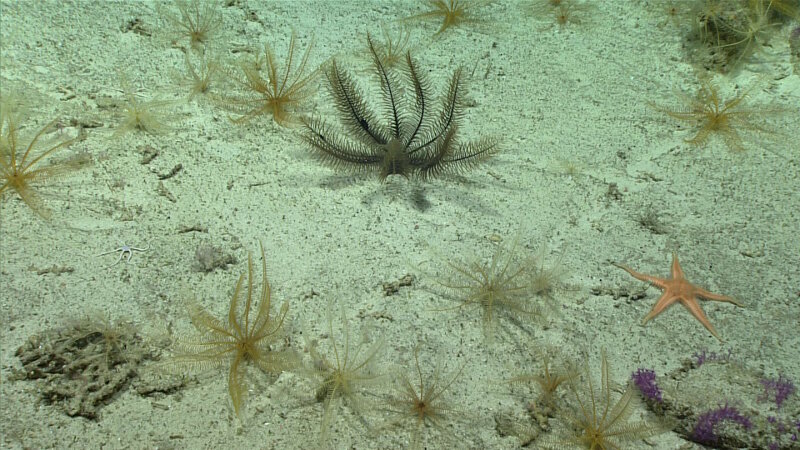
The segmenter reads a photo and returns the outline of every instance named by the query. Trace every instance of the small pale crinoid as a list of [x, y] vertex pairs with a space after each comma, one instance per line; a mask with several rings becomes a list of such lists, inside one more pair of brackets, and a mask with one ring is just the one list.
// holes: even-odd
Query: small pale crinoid
[[[508, 245], [498, 245], [490, 259], [475, 257], [465, 260], [452, 260], [443, 258], [443, 273], [433, 278], [435, 283], [444, 289], [443, 296], [458, 303], [456, 306], [442, 310], [459, 309], [480, 309], [482, 313], [483, 330], [486, 340], [492, 343], [498, 316], [502, 316], [518, 324], [540, 320], [545, 316], [549, 291], [534, 288], [534, 282], [539, 283], [535, 278], [539, 276], [535, 260], [522, 257], [518, 251], [518, 239], [516, 238]], [[551, 278], [552, 283], [558, 282]], [[544, 298], [534, 298], [540, 295]]]
[[520, 384], [533, 385], [537, 392], [534, 400], [530, 401], [528, 408], [535, 415], [539, 415], [543, 417], [553, 417], [558, 408], [556, 403], [559, 398], [557, 391], [562, 384], [566, 384], [577, 378], [580, 374], [576, 367], [570, 361], [561, 361], [556, 364], [552, 364], [552, 356], [559, 353], [557, 347], [542, 344], [537, 342], [533, 342], [525, 347], [532, 349], [531, 355], [533, 360], [540, 362], [542, 366], [540, 371], [520, 373], [508, 380], [509, 384], [515, 385]]
[[[316, 339], [306, 344], [312, 359], [312, 366], [301, 373], [315, 381], [315, 399], [325, 405], [320, 432], [320, 442], [327, 443], [330, 438], [331, 425], [336, 416], [338, 404], [345, 403], [352, 412], [360, 416], [363, 423], [367, 423], [362, 414], [365, 409], [366, 398], [364, 391], [366, 387], [384, 382], [385, 375], [377, 366], [377, 360], [383, 347], [383, 339], [378, 339], [370, 343], [366, 330], [362, 327], [360, 339], [352, 339], [349, 324], [345, 316], [344, 309], [340, 308], [338, 317], [335, 317], [333, 304], [329, 302], [327, 316], [329, 330], [326, 334], [329, 345], [327, 355], [321, 353]], [[334, 319], [342, 328], [341, 339], [336, 339], [334, 335]]]
[[755, 88], [761, 85], [758, 81], [746, 90], [730, 98], [725, 98], [721, 95], [718, 87], [709, 80], [703, 80], [701, 85], [693, 98], [681, 93], [682, 106], [674, 109], [651, 103], [653, 108], [690, 125], [695, 129], [694, 135], [685, 142], [698, 146], [704, 146], [712, 136], [719, 137], [731, 151], [743, 152], [747, 145], [766, 145], [765, 149], [774, 154], [781, 155], [770, 148], [780, 141], [781, 133], [769, 123], [768, 119], [779, 117], [789, 109], [772, 106], [760, 106], [748, 105], [748, 99]]
[[60, 138], [61, 133], [55, 133], [59, 136], [47, 136], [52, 132], [56, 132], [58, 121], [54, 120], [43, 127], [25, 144], [19, 141], [18, 115], [8, 108], [0, 106], [0, 184], [0, 201], [14, 191], [32, 211], [45, 219], [50, 219], [53, 213], [45, 204], [36, 186], [56, 181], [89, 164], [92, 160], [84, 155], [75, 156], [59, 161], [48, 161], [53, 154], [85, 138], [83, 131], [79, 130], [77, 136], [70, 138]]
[[245, 399], [247, 390], [246, 379], [248, 365], [253, 365], [270, 374], [278, 374], [295, 366], [298, 360], [295, 354], [286, 348], [280, 349], [284, 331], [284, 325], [289, 305], [285, 301], [276, 315], [271, 314], [271, 289], [266, 273], [266, 265], [263, 244], [261, 248], [262, 264], [262, 287], [259, 295], [256, 291], [252, 255], [248, 255], [247, 284], [244, 283], [244, 274], [240, 275], [230, 302], [229, 311], [225, 320], [220, 320], [213, 317], [201, 306], [193, 301], [189, 303], [188, 308], [191, 321], [200, 334], [196, 339], [179, 341], [181, 350], [170, 363], [186, 364], [202, 368], [224, 366], [229, 367], [228, 378], [228, 387], [235, 413], [239, 418]]
[[569, 426], [557, 430], [555, 435], [548, 436], [542, 440], [542, 448], [561, 450], [576, 448], [594, 450], [616, 450], [631, 447], [631, 442], [638, 439], [643, 439], [666, 432], [670, 428], [665, 424], [651, 425], [643, 421], [630, 422], [637, 401], [633, 384], [629, 382], [622, 395], [616, 402], [612, 402], [612, 391], [614, 387], [609, 374], [609, 369], [605, 351], [601, 351], [601, 377], [599, 389], [591, 374], [586, 371], [587, 385], [585, 390], [577, 389], [575, 377], [567, 380], [577, 405], [574, 413], [564, 409], [564, 418]]
[[462, 364], [458, 370], [444, 376], [440, 370], [442, 361], [438, 361], [433, 373], [423, 374], [419, 359], [419, 344], [414, 351], [414, 366], [412, 375], [400, 374], [396, 379], [396, 387], [381, 409], [385, 410], [390, 416], [387, 422], [377, 429], [379, 431], [399, 429], [408, 433], [411, 438], [410, 448], [415, 449], [427, 448], [426, 441], [430, 432], [436, 430], [454, 447], [464, 443], [463, 437], [457, 437], [445, 426], [457, 417], [465, 415], [463, 410], [455, 403], [448, 399], [448, 392], [462, 373], [466, 364]]
[[[305, 138], [321, 161], [337, 168], [350, 169], [357, 172], [377, 172], [381, 181], [393, 174], [408, 178], [416, 176], [423, 180], [470, 169], [497, 151], [499, 146], [496, 140], [486, 138], [473, 142], [461, 142], [458, 137], [459, 123], [463, 113], [464, 82], [461, 69], [457, 69], [451, 79], [442, 105], [437, 113], [433, 108], [433, 96], [428, 80], [407, 51], [403, 71], [384, 65], [384, 50], [380, 50], [368, 34], [367, 41], [372, 58], [374, 73], [380, 83], [382, 97], [381, 108], [377, 110], [368, 104], [364, 91], [358, 88], [355, 79], [334, 60], [326, 73], [334, 103], [342, 123], [349, 135], [339, 133], [320, 119], [307, 120]], [[405, 89], [399, 82], [404, 79], [410, 83]]]
[[302, 108], [309, 98], [315, 94], [317, 88], [315, 80], [319, 71], [315, 70], [305, 73], [313, 42], [309, 44], [299, 61], [296, 54], [296, 36], [293, 30], [290, 40], [287, 57], [283, 69], [279, 66], [270, 44], [265, 45], [265, 69], [260, 68], [260, 61], [256, 64], [242, 63], [241, 68], [244, 73], [244, 80], [238, 80], [234, 77], [230, 78], [246, 93], [223, 97], [221, 101], [225, 107], [242, 116], [232, 120], [236, 123], [241, 123], [261, 115], [271, 116], [278, 125], [287, 127], [299, 124]]
[[222, 16], [215, 1], [209, 0], [175, 0], [174, 5], [178, 10], [178, 15], [164, 7], [160, 6], [158, 10], [167, 25], [172, 27], [171, 33], [173, 41], [176, 42], [187, 38], [192, 48], [204, 50], [205, 46], [221, 28], [223, 24]]
[[465, 25], [469, 25], [475, 28], [479, 26], [485, 25], [488, 13], [476, 11], [480, 8], [493, 2], [490, 0], [426, 0], [430, 9], [424, 12], [405, 18], [404, 21], [423, 20], [441, 20], [440, 27], [434, 36], [439, 36], [448, 29]]
[[174, 116], [169, 110], [176, 102], [156, 98], [147, 100], [141, 99], [135, 85], [129, 80], [126, 74], [120, 73], [120, 81], [121, 89], [125, 98], [121, 105], [121, 111], [117, 114], [122, 117], [111, 138], [117, 139], [129, 132], [142, 132], [153, 135], [159, 135], [164, 134], [173, 128], [168, 124], [173, 120]]

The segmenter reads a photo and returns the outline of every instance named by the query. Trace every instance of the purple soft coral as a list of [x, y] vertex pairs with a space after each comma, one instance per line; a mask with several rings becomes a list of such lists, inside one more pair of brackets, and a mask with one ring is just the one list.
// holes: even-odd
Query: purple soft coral
[[733, 421], [746, 429], [750, 429], [752, 425], [750, 420], [742, 414], [734, 407], [730, 406], [726, 403], [725, 405], [701, 414], [692, 432], [692, 439], [696, 442], [706, 444], [712, 444], [717, 442], [719, 438], [714, 431], [716, 424], [722, 421]]
[[632, 380], [645, 398], [660, 403], [663, 401], [662, 392], [656, 382], [656, 375], [654, 371], [649, 369], [640, 368], [632, 374]]
[[774, 393], [774, 398], [777, 408], [781, 408], [784, 401], [795, 392], [796, 388], [792, 381], [781, 374], [780, 373], [778, 379], [770, 379], [766, 378], [761, 380], [760, 381], [764, 389], [764, 394], [762, 399], [769, 399]]
[[698, 368], [704, 364], [708, 362], [728, 363], [732, 361], [733, 352], [732, 349], [728, 349], [727, 353], [708, 352], [706, 349], [702, 349], [700, 352], [696, 352], [692, 355], [695, 359], [695, 367]]

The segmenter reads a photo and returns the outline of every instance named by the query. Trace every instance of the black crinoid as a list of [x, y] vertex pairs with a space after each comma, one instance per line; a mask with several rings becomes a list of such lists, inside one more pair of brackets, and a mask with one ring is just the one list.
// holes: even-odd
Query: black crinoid
[[[305, 140], [311, 145], [320, 160], [336, 168], [343, 168], [361, 172], [378, 172], [381, 182], [391, 175], [400, 175], [406, 178], [417, 178], [423, 181], [443, 175], [460, 173], [473, 167], [498, 150], [498, 142], [487, 137], [473, 142], [460, 142], [458, 136], [460, 120], [463, 116], [463, 96], [465, 92], [465, 82], [460, 68], [455, 71], [450, 81], [440, 111], [435, 111], [431, 86], [408, 51], [405, 56], [405, 67], [396, 69], [385, 66], [382, 57], [383, 51], [367, 34], [367, 44], [372, 57], [373, 71], [380, 81], [382, 100], [380, 109], [374, 108], [365, 100], [365, 93], [358, 86], [352, 75], [345, 70], [334, 59], [326, 72], [332, 97], [344, 128], [349, 136], [340, 133], [320, 119], [306, 120]], [[408, 81], [411, 89], [402, 89], [402, 80]]]

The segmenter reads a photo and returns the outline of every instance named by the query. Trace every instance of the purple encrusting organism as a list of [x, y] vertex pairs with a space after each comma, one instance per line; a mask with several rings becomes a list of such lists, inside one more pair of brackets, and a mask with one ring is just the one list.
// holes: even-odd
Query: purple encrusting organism
[[794, 383], [789, 379], [784, 377], [782, 373], [777, 379], [770, 379], [766, 378], [759, 381], [764, 389], [764, 399], [771, 398], [771, 394], [774, 394], [774, 398], [777, 408], [780, 408], [785, 400], [796, 391]]
[[698, 368], [707, 362], [715, 362], [726, 363], [731, 361], [733, 353], [732, 349], [728, 349], [727, 353], [723, 353], [709, 352], [705, 349], [700, 352], [696, 352], [692, 355], [695, 359], [695, 367]]
[[770, 430], [769, 432], [776, 440], [769, 443], [768, 450], [781, 450], [785, 448], [796, 448], [794, 447], [783, 447], [780, 441], [785, 441], [788, 433], [788, 441], [795, 443], [798, 441], [798, 434], [795, 430], [795, 426], [800, 431], [800, 420], [796, 423], [789, 420], [784, 420], [776, 416], [769, 415], [766, 422], [770, 424]]
[[711, 444], [716, 443], [719, 437], [714, 433], [714, 428], [720, 421], [732, 421], [749, 430], [752, 426], [750, 419], [743, 415], [735, 407], [730, 406], [726, 403], [725, 405], [701, 414], [692, 432], [692, 439], [696, 442], [706, 444]]
[[645, 398], [660, 403], [663, 401], [662, 392], [656, 382], [656, 375], [654, 371], [649, 369], [639, 368], [632, 375], [632, 380]]

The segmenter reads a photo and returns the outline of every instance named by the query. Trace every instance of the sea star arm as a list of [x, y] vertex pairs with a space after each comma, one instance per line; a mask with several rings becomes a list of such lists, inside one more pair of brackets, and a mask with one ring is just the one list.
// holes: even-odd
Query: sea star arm
[[687, 301], [683, 300], [681, 302], [699, 322], [701, 322], [708, 331], [721, 342], [723, 341], [701, 308], [696, 300]]
[[644, 325], [650, 320], [662, 312], [677, 299], [666, 291], [657, 301], [651, 310], [642, 320], [641, 324]]
[[702, 298], [709, 300], [732, 303], [740, 307], [744, 307], [744, 305], [738, 301], [731, 297], [719, 294], [713, 293], [707, 290], [695, 286], [695, 295]]
[[624, 270], [629, 273], [633, 277], [638, 279], [649, 283], [657, 287], [662, 289], [666, 289], [666, 284], [663, 278], [656, 277], [638, 272], [627, 266], [621, 264], [615, 263], [611, 263], [614, 265]]
[[679, 279], [685, 278], [683, 270], [680, 266], [678, 258], [677, 253], [673, 252], [672, 256], [673, 258], [671, 269], [671, 275], [673, 279]]

